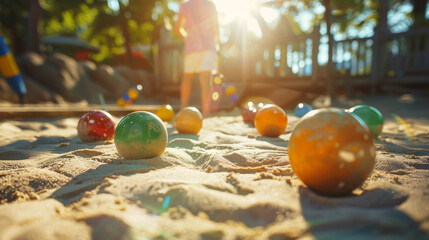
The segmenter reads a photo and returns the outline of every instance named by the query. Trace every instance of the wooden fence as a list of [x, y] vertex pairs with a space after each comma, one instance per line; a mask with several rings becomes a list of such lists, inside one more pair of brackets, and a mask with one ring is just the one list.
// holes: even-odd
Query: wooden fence
[[383, 58], [378, 67], [379, 71], [377, 80], [381, 85], [396, 84], [402, 85], [425, 84], [429, 84], [429, 28], [412, 30], [404, 33], [392, 33], [382, 36], [381, 42]]
[[[394, 87], [404, 89], [419, 84], [429, 88], [429, 28], [409, 31], [402, 33], [376, 33], [373, 37], [350, 39], [333, 42], [332, 56], [327, 55], [328, 51], [320, 51], [321, 46], [328, 43], [321, 41], [322, 37], [317, 26], [312, 33], [292, 36], [285, 38], [274, 38], [269, 41], [262, 41], [253, 43], [249, 46], [243, 47], [249, 53], [240, 59], [244, 65], [244, 69], [235, 71], [241, 72], [241, 77], [230, 78], [238, 84], [242, 84], [248, 87], [256, 86], [261, 83], [282, 87], [307, 91], [326, 91], [328, 85], [333, 85], [337, 90], [352, 94], [355, 87], [374, 92]], [[163, 43], [158, 45], [157, 67], [158, 85], [162, 92], [178, 92], [182, 71], [182, 44]], [[328, 69], [327, 64], [321, 64], [323, 58], [332, 58], [332, 69]], [[226, 78], [236, 73], [227, 70], [223, 72]]]
[[254, 71], [248, 76], [252, 76], [249, 82], [269, 82], [281, 86], [296, 88], [307, 87], [318, 85], [319, 70], [319, 66], [318, 62], [320, 37], [319, 28], [315, 28], [312, 34], [290, 35], [285, 39], [273, 39], [268, 42], [262, 42], [255, 48], [257, 53], [253, 55], [254, 59], [250, 63], [249, 69]]

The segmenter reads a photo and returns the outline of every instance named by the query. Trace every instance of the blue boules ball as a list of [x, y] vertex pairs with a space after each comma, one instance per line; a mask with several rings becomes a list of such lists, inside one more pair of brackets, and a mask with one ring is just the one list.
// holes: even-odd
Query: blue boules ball
[[295, 114], [297, 117], [301, 117], [305, 115], [307, 113], [311, 111], [312, 109], [311, 105], [304, 103], [299, 103], [295, 109]]

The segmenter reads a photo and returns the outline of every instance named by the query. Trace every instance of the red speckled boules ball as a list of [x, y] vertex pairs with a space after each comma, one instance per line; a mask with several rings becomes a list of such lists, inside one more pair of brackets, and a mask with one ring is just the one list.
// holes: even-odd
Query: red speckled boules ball
[[115, 123], [112, 116], [107, 112], [100, 110], [96, 110], [87, 113], [82, 116], [78, 123], [77, 129], [80, 139], [85, 142], [91, 142], [109, 140], [113, 139], [114, 134], [115, 130]]

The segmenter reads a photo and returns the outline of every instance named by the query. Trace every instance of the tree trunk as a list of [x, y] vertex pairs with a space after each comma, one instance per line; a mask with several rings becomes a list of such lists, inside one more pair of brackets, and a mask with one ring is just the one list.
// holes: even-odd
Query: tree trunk
[[125, 16], [127, 11], [124, 7], [121, 2], [119, 2], [120, 7], [119, 11], [120, 19], [120, 24], [121, 28], [125, 43], [125, 46], [128, 63], [132, 62], [131, 61], [132, 56], [131, 49], [131, 44], [130, 35], [128, 27], [128, 23], [126, 16]]
[[422, 15], [424, 16], [426, 12], [427, 2], [426, 0], [411, 0], [411, 1], [413, 5], [413, 15], [415, 16]]
[[427, 26], [425, 23], [427, 22], [426, 17], [425, 19], [427, 4], [427, 0], [411, 0], [411, 1], [413, 5], [413, 11], [412, 11], [414, 19], [413, 28], [418, 28], [426, 25]]
[[28, 31], [27, 46], [28, 50], [36, 52], [40, 52], [39, 43], [39, 31], [40, 27], [39, 22], [41, 11], [39, 0], [30, 0], [29, 14], [28, 23]]
[[325, 9], [324, 17], [326, 24], [327, 28], [328, 42], [328, 49], [329, 47], [328, 53], [327, 74], [327, 93], [331, 98], [335, 98], [336, 96], [336, 83], [334, 74], [333, 57], [333, 36], [331, 32], [331, 28], [332, 10], [330, 2], [330, 0], [324, 0], [323, 2]]
[[378, 9], [379, 19], [378, 25], [374, 30], [373, 42], [372, 51], [371, 76], [371, 88], [370, 90], [372, 95], [375, 95], [378, 91], [379, 86], [382, 79], [385, 73], [385, 64], [384, 60], [386, 53], [386, 44], [384, 40], [384, 36], [389, 32], [387, 21], [387, 17], [389, 9], [389, 0], [379, 0], [380, 5]]
[[26, 51], [26, 46], [23, 35], [18, 31], [19, 27], [19, 22], [15, 12], [12, 11], [9, 17], [11, 21], [12, 25], [5, 26], [3, 27], [7, 28], [10, 34], [10, 45], [9, 47], [13, 54], [16, 55], [20, 55], [25, 53]]

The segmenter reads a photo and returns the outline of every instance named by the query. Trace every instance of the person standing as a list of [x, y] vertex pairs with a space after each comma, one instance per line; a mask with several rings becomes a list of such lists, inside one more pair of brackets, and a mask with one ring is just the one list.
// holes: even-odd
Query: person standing
[[188, 104], [192, 88], [192, 83], [197, 73], [201, 89], [201, 100], [203, 117], [208, 115], [210, 107], [209, 102], [210, 83], [212, 76], [218, 69], [218, 59], [217, 50], [219, 47], [219, 29], [217, 15], [217, 11], [214, 3], [208, 0], [189, 0], [181, 5], [178, 15], [178, 20], [175, 25], [174, 30], [185, 41], [184, 56], [184, 69], [180, 92], [181, 98], [181, 108], [185, 108]]

